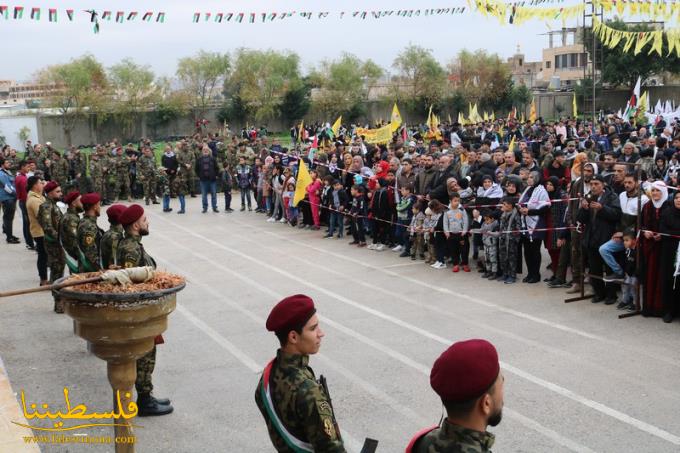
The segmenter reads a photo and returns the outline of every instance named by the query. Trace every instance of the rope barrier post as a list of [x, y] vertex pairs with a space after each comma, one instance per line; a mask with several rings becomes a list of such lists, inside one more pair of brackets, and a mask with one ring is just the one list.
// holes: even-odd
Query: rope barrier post
[[[575, 302], [591, 298], [595, 295], [591, 294], [585, 295], [585, 276], [584, 255], [583, 250], [581, 250], [580, 259], [580, 276], [579, 280], [580, 288], [580, 295], [576, 297], [564, 299], [564, 303], [568, 303]], [[580, 192], [581, 196], [585, 196], [585, 184], [584, 173], [585, 162], [580, 162], [580, 182], [581, 188]], [[573, 274], [573, 262], [572, 264], [572, 276]]]
[[[641, 225], [642, 195], [643, 191], [641, 175], [641, 166], [639, 163], [635, 163], [636, 167], [637, 183], [639, 184], [638, 191], [637, 209], [636, 230], [636, 241], [639, 241], [636, 245], [636, 271], [640, 269], [640, 265], [641, 255], [640, 250], [639, 237], [641, 230]], [[620, 314], [617, 318], [623, 319], [639, 315], [642, 313], [641, 300], [641, 290], [640, 279], [636, 279], [635, 288], [635, 310], [631, 312]]]

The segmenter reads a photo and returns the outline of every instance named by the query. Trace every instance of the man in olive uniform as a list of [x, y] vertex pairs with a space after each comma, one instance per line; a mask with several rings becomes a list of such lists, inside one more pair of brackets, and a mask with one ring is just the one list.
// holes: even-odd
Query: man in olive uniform
[[59, 184], [62, 188], [62, 190], [66, 190], [69, 180], [69, 165], [67, 159], [62, 157], [60, 153], [56, 149], [52, 151], [49, 169], [51, 179]]
[[72, 146], [69, 153], [71, 160], [71, 165], [74, 176], [78, 190], [82, 192], [86, 192], [84, 181], [88, 172], [86, 171], [87, 163], [86, 156], [81, 153], [80, 149], [74, 146]]
[[202, 154], [203, 143], [199, 142], [193, 144], [190, 151], [192, 159], [191, 163], [192, 165], [190, 174], [188, 178], [188, 191], [191, 197], [196, 197], [196, 189], [199, 184], [199, 180], [198, 175], [196, 169], [196, 165], [198, 158], [200, 158]]
[[105, 167], [107, 166], [106, 157], [102, 148], [98, 146], [95, 152], [90, 155], [89, 170], [89, 175], [91, 183], [91, 187], [92, 191], [99, 193], [105, 198], [103, 204], [108, 204], [107, 192], [106, 190]]
[[104, 181], [105, 179], [107, 193], [106, 198], [109, 203], [115, 202], [118, 198], [120, 190], [120, 184], [118, 180], [118, 163], [119, 159], [115, 147], [105, 151], [107, 152], [103, 160], [104, 164], [103, 167]]
[[[54, 181], [50, 181], [45, 185], [44, 190], [46, 201], [39, 207], [37, 219], [44, 233], [44, 246], [47, 256], [47, 264], [50, 269], [49, 283], [51, 284], [55, 281], [63, 276], [65, 265], [64, 251], [61, 245], [59, 235], [59, 231], [62, 218], [62, 214], [56, 203], [62, 199], [62, 188]], [[63, 313], [63, 304], [60, 299], [55, 298], [54, 312], [59, 313]]]
[[177, 173], [174, 180], [175, 192], [179, 198], [180, 206], [179, 214], [185, 214], [185, 196], [187, 193], [188, 182], [191, 177], [191, 175], [194, 163], [193, 154], [187, 149], [187, 145], [183, 143], [178, 149], [177, 157], [178, 163]]
[[275, 333], [281, 345], [275, 358], [266, 366], [255, 393], [256, 403], [266, 422], [271, 441], [278, 452], [320, 451], [327, 452], [346, 452], [343, 443], [323, 377], [318, 383], [309, 364], [309, 355], [317, 353], [324, 333], [320, 328], [313, 301], [307, 296], [299, 294], [283, 299], [273, 308], [266, 322], [266, 329]]
[[249, 142], [245, 141], [239, 142], [239, 148], [236, 155], [237, 159], [244, 157], [246, 161], [246, 164], [252, 166], [255, 160], [256, 154], [251, 147], [247, 146]]
[[494, 346], [486, 340], [474, 339], [455, 343], [440, 355], [434, 364], [430, 376], [431, 387], [440, 397], [448, 415], [440, 425], [421, 431], [412, 439], [406, 449], [406, 453], [489, 453], [495, 439], [494, 435], [486, 431], [487, 426], [496, 426], [501, 422], [504, 396], [504, 377], [500, 370], [498, 354]]
[[109, 230], [105, 232], [102, 236], [100, 243], [102, 266], [103, 269], [108, 269], [112, 266], [118, 266], [117, 256], [118, 246], [124, 235], [124, 231], [119, 222], [120, 215], [126, 208], [126, 206], [119, 204], [114, 204], [107, 209], [106, 212], [110, 226]]
[[60, 234], [61, 244], [64, 250], [65, 260], [71, 274], [79, 273], [78, 262], [79, 252], [77, 232], [80, 219], [80, 214], [83, 210], [81, 199], [81, 194], [77, 191], [72, 191], [64, 197], [64, 202], [68, 207], [66, 214], [63, 216], [60, 227]]
[[117, 176], [116, 181], [116, 195], [121, 200], [127, 199], [129, 203], [131, 200], [131, 186], [130, 171], [131, 159], [124, 151], [122, 147], [118, 147], [116, 151], [116, 156], [115, 160], [116, 164], [116, 172]]
[[100, 203], [101, 199], [99, 193], [89, 193], [81, 196], [81, 200], [84, 210], [83, 217], [80, 221], [78, 227], [78, 244], [80, 249], [79, 260], [79, 266], [80, 272], [94, 272], [101, 269], [100, 247], [100, 243], [103, 232], [97, 225], [97, 219], [100, 214], [101, 207]]
[[[155, 269], [157, 264], [146, 252], [141, 242], [143, 236], [149, 235], [149, 224], [144, 212], [144, 208], [136, 203], [126, 208], [119, 216], [119, 221], [125, 231], [125, 235], [118, 245], [117, 258], [119, 265], [125, 268], [144, 266], [151, 266]], [[136, 361], [137, 375], [135, 385], [138, 394], [137, 403], [139, 416], [163, 415], [171, 413], [173, 409], [169, 399], [158, 399], [152, 396], [153, 385], [152, 380], [152, 374], [155, 367], [156, 357], [156, 348], [154, 344], [154, 348], [148, 353]], [[163, 341], [162, 336], [158, 336], [155, 343], [160, 345]]]
[[153, 201], [153, 204], [158, 204], [156, 196], [156, 181], [156, 159], [152, 152], [150, 147], [146, 146], [143, 149], [143, 155], [138, 159], [137, 166], [137, 178], [143, 185], [144, 198], [147, 206]]

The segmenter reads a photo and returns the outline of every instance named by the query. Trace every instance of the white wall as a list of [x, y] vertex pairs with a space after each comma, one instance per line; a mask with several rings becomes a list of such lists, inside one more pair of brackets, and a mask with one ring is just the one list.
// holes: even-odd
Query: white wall
[[24, 152], [24, 144], [20, 139], [18, 133], [25, 126], [30, 129], [29, 139], [34, 143], [38, 143], [38, 128], [36, 118], [35, 116], [13, 116], [11, 117], [0, 117], [0, 135], [5, 136], [6, 143], [20, 152]]

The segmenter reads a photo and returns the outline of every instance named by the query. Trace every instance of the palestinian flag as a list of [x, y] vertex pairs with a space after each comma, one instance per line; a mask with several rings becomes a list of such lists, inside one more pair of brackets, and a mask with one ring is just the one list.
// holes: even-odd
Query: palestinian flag
[[14, 13], [13, 15], [14, 19], [22, 19], [23, 15], [24, 7], [20, 6], [16, 6], [14, 9]]
[[112, 15], [111, 11], [104, 11], [101, 16], [102, 20], [111, 20]]
[[49, 22], [57, 22], [57, 10], [54, 8], [49, 8]]
[[244, 13], [239, 13], [235, 19], [236, 22], [241, 23], [243, 19], [244, 15]]
[[143, 21], [150, 21], [154, 13], [149, 11], [144, 14], [142, 18]]
[[138, 13], [136, 12], [130, 12], [127, 17], [127, 21], [129, 21], [133, 20], [137, 17]]
[[254, 23], [255, 21], [255, 13], [250, 13], [249, 23], [250, 21], [250, 23]]
[[123, 23], [124, 19], [124, 12], [122, 11], [118, 11], [116, 17], [116, 22], [121, 23]]
[[207, 13], [205, 13], [205, 20], [206, 22], [210, 19], [211, 15], [211, 13], [209, 12]]
[[233, 13], [227, 13], [226, 17], [226, 21], [229, 22], [233, 16]]
[[41, 8], [35, 7], [34, 6], [31, 10], [31, 14], [30, 16], [31, 20], [40, 20], [41, 10]]
[[73, 21], [74, 10], [72, 9], [67, 9], [66, 11], [69, 21]]
[[164, 23], [165, 15], [165, 13], [163, 12], [159, 12], [156, 18], [156, 22]]
[[8, 7], [6, 6], [0, 6], [0, 15], [4, 16], [5, 19], [8, 19]]
[[194, 12], [193, 21], [194, 23], [198, 23], [200, 19], [200, 12], [196, 12], [195, 14]]
[[215, 22], [221, 23], [223, 19], [224, 14], [222, 13], [217, 13], [215, 17]]

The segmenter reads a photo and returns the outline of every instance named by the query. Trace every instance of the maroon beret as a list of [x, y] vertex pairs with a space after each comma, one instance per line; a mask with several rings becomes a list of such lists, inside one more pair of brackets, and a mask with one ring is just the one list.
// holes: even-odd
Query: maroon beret
[[486, 340], [478, 339], [473, 339], [455, 343], [442, 353], [433, 365], [430, 376], [430, 384], [434, 391], [440, 396], [443, 401], [458, 402], [470, 401], [483, 395], [491, 386], [498, 376], [500, 368], [498, 355], [494, 346]]
[[44, 193], [48, 193], [59, 187], [59, 184], [57, 182], [53, 181], [49, 181], [44, 187]]
[[91, 193], [87, 193], [83, 195], [82, 194], [81, 201], [83, 205], [93, 205], [99, 202], [100, 202], [101, 198], [99, 194], [95, 192]]
[[122, 212], [126, 210], [126, 206], [121, 204], [112, 204], [106, 211], [107, 216], [110, 223], [115, 224], [120, 223], [120, 216]]
[[144, 213], [144, 208], [138, 204], [132, 204], [120, 213], [118, 220], [121, 225], [126, 226], [132, 224], [142, 217]]
[[77, 198], [81, 196], [80, 192], [78, 191], [73, 191], [69, 193], [64, 197], [64, 203], [69, 204], [76, 200]]
[[313, 316], [316, 311], [313, 300], [309, 297], [301, 294], [297, 294], [283, 299], [273, 308], [268, 317], [266, 323], [266, 327], [268, 331], [272, 331], [277, 333], [281, 332], [286, 333], [298, 326], [303, 325]]

